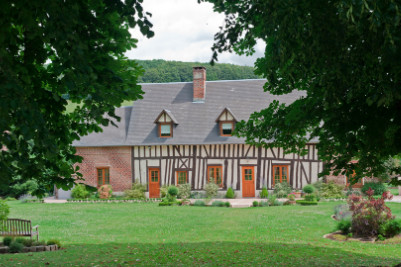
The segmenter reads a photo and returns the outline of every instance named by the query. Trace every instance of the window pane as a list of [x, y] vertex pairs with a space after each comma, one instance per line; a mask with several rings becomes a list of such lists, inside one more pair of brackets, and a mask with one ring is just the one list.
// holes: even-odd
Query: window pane
[[231, 123], [222, 123], [222, 132], [224, 135], [228, 135], [232, 133], [233, 124]]
[[104, 169], [105, 177], [105, 182], [104, 180], [105, 184], [110, 184], [109, 173], [109, 169]]
[[287, 168], [288, 167], [284, 166], [282, 168], [282, 182], [286, 182], [288, 181]]
[[209, 183], [211, 181], [215, 181], [214, 168], [209, 168], [209, 178], [208, 176]]
[[171, 125], [169, 124], [163, 124], [161, 125], [160, 126], [160, 130], [161, 136], [171, 136]]
[[101, 169], [97, 169], [98, 184], [99, 185], [103, 185], [103, 170]]
[[184, 171], [180, 171], [179, 173], [178, 171], [178, 179], [177, 183], [179, 184], [183, 184], [187, 183], [187, 174], [186, 170], [184, 173]]

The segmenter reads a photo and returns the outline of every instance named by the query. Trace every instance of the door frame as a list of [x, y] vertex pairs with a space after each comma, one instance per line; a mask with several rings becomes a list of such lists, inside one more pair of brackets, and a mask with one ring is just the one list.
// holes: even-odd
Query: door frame
[[[240, 166], [242, 167], [241, 171], [242, 189], [242, 197], [255, 197], [255, 166], [253, 165], [249, 166], [250, 165], [246, 166]], [[245, 184], [249, 183], [250, 182], [245, 182], [245, 170], [247, 169], [251, 169], [252, 171], [252, 181], [253, 185], [252, 189], [253, 195], [245, 196], [244, 194], [245, 190]]]
[[[148, 167], [148, 178], [149, 194], [149, 198], [160, 198], [160, 192], [161, 182], [160, 171], [160, 167]], [[156, 170], [158, 171], [158, 186], [159, 184], [158, 191], [158, 196], [155, 197], [150, 195], [151, 189], [150, 190], [152, 182], [151, 181], [151, 171], [152, 171]], [[155, 182], [152, 183], [155, 184]]]

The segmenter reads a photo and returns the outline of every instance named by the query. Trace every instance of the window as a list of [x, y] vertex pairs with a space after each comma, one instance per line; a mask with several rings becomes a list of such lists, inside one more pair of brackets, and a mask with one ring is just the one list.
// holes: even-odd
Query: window
[[273, 185], [277, 183], [288, 182], [289, 182], [288, 173], [288, 169], [289, 165], [273, 165]]
[[220, 135], [223, 136], [231, 136], [234, 129], [234, 123], [232, 122], [220, 122]]
[[177, 185], [182, 184], [186, 184], [188, 181], [188, 172], [186, 171], [177, 171]]
[[208, 181], [214, 181], [219, 187], [223, 187], [222, 170], [222, 166], [208, 166]]
[[160, 123], [159, 126], [159, 137], [163, 138], [172, 137], [172, 124], [170, 123]]
[[109, 168], [98, 168], [97, 171], [97, 177], [98, 185], [99, 187], [106, 184], [110, 184]]

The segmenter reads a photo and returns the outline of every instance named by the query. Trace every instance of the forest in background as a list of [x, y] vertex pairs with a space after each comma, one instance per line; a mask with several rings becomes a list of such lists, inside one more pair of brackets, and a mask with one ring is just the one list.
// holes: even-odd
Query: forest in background
[[169, 61], [158, 59], [156, 60], [134, 60], [145, 69], [144, 75], [139, 77], [138, 82], [143, 83], [155, 83], [178, 82], [190, 82], [193, 80], [192, 67], [199, 66], [207, 67], [207, 81], [220, 80], [229, 80], [252, 79], [261, 78], [253, 73], [254, 69], [253, 67], [221, 63], [216, 63], [213, 67], [208, 63], [191, 62]]

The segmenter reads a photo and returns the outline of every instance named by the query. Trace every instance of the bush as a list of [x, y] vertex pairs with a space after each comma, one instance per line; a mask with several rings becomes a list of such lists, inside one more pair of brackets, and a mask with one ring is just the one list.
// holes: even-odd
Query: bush
[[295, 195], [291, 193], [291, 194], [288, 195], [287, 198], [289, 201], [295, 201]]
[[179, 189], [175, 186], [171, 185], [173, 186], [169, 186], [168, 189], [168, 195], [175, 196], [177, 196], [179, 192]]
[[363, 193], [366, 195], [370, 187], [374, 192], [373, 196], [381, 196], [383, 193], [388, 191], [388, 189], [387, 185], [383, 183], [382, 183], [369, 182], [365, 183], [361, 189], [362, 193]]
[[163, 201], [159, 203], [159, 206], [171, 206], [174, 204], [171, 202], [167, 201]]
[[33, 244], [33, 246], [45, 246], [46, 244], [46, 242], [44, 241], [34, 241]]
[[214, 201], [212, 204], [212, 206], [217, 207], [225, 207], [225, 202], [221, 201]]
[[6, 220], [10, 211], [9, 212], [9, 207], [5, 200], [0, 199], [0, 221], [5, 220]]
[[253, 201], [253, 207], [258, 207], [259, 205], [258, 201]]
[[187, 183], [186, 184], [182, 184], [178, 185], [179, 192], [178, 194], [178, 198], [183, 199], [184, 199], [184, 200], [189, 198], [191, 194], [191, 185]]
[[337, 224], [337, 230], [340, 230], [343, 234], [348, 235], [351, 231], [351, 220], [340, 220]]
[[125, 197], [131, 199], [145, 199], [145, 197], [146, 185], [141, 184], [137, 182], [136, 182], [132, 184], [132, 189], [130, 190], [125, 190], [124, 193]]
[[261, 192], [260, 193], [260, 198], [262, 198], [267, 199], [268, 197], [268, 191], [266, 187], [263, 187]]
[[303, 189], [303, 192], [309, 194], [311, 194], [315, 192], [316, 190], [314, 186], [310, 184], [306, 185]]
[[102, 185], [98, 190], [98, 194], [100, 199], [108, 199], [112, 197], [112, 189], [111, 185]]
[[85, 185], [83, 184], [78, 184], [72, 189], [71, 193], [71, 197], [75, 199], [85, 199], [89, 197], [90, 196], [90, 192], [87, 190]]
[[345, 195], [348, 197], [349, 196], [353, 194], [355, 195], [359, 195], [358, 196], [362, 194], [361, 191], [352, 189], [348, 189]]
[[219, 189], [218, 185], [212, 181], [210, 182], [205, 185], [206, 197], [208, 198], [212, 198], [216, 196]]
[[284, 183], [279, 183], [275, 184], [274, 190], [274, 194], [279, 198], [284, 198], [293, 191], [292, 190], [291, 186], [286, 182], [282, 182]]
[[349, 209], [348, 205], [346, 204], [342, 204], [334, 207], [334, 214], [336, 219], [339, 220], [351, 220], [352, 214], [352, 213]]
[[318, 205], [318, 202], [316, 201], [298, 200], [297, 199], [296, 203], [302, 205], [306, 206], [309, 205]]
[[268, 207], [269, 206], [269, 202], [267, 201], [260, 201], [259, 204], [260, 207]]
[[9, 246], [9, 252], [14, 253], [19, 253], [23, 251], [24, 245], [22, 243], [14, 241], [13, 240]]
[[272, 195], [268, 197], [268, 202], [269, 206], [273, 206], [274, 202], [275, 204], [276, 198], [274, 195]]
[[225, 197], [231, 199], [235, 198], [234, 190], [230, 187], [227, 191]]
[[3, 243], [5, 246], [9, 246], [14, 239], [13, 237], [7, 236], [3, 238]]
[[385, 201], [386, 199], [390, 199], [393, 197], [388, 194], [384, 194], [378, 200], [373, 197], [374, 192], [370, 188], [366, 193], [369, 199], [365, 199], [360, 196], [353, 195], [349, 196], [348, 201], [349, 206], [352, 213], [352, 232], [359, 236], [370, 237], [377, 236], [381, 228], [389, 221], [394, 219], [391, 213], [391, 210], [386, 206]]
[[168, 189], [168, 185], [163, 185], [160, 189], [161, 198], [163, 198], [167, 196]]
[[59, 240], [55, 239], [51, 239], [47, 241], [47, 245], [56, 245], [60, 248], [62, 247], [61, 244], [61, 242]]
[[401, 220], [393, 220], [395, 219], [391, 220], [382, 225], [379, 229], [379, 234], [388, 238], [392, 237], [396, 235], [401, 234]]
[[23, 244], [25, 247], [31, 247], [33, 245], [34, 241], [33, 239], [24, 239]]
[[304, 196], [304, 200], [307, 201], [312, 201], [316, 202], [317, 200], [317, 198], [315, 194], [307, 194]]
[[21, 237], [19, 237], [15, 239], [16, 240], [14, 241], [19, 243], [24, 244], [24, 243], [26, 239]]
[[190, 198], [195, 199], [201, 199], [206, 198], [206, 194], [205, 192], [195, 191], [196, 192], [191, 192]]
[[344, 191], [343, 193], [344, 187], [336, 184], [332, 181], [328, 182], [330, 183], [324, 183], [321, 185], [321, 189], [319, 193], [320, 197], [325, 198], [336, 198], [334, 199], [343, 198], [344, 196]]
[[283, 206], [284, 202], [278, 201], [280, 200], [275, 199], [271, 206]]
[[227, 207], [231, 207], [231, 206], [230, 202], [226, 201], [228, 202], [225, 202], [225, 206]]
[[201, 200], [196, 200], [193, 205], [194, 206], [206, 206], [205, 202]]

